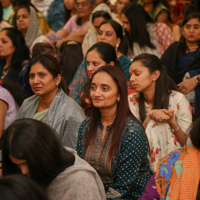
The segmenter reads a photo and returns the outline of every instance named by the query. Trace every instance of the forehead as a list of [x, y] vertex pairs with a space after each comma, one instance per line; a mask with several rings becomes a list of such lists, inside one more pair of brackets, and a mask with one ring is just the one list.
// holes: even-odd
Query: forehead
[[49, 72], [42, 64], [38, 62], [38, 63], [33, 64], [30, 69], [30, 73], [36, 73], [41, 71], [49, 73], [47, 72]]
[[90, 1], [84, 0], [77, 0], [76, 3], [79, 3], [88, 2]]
[[17, 164], [27, 163], [26, 162], [26, 160], [18, 159], [14, 157], [11, 155], [9, 155], [10, 160], [14, 163]]
[[118, 0], [118, 2], [129, 3], [130, 3], [130, 0]]
[[143, 68], [146, 68], [141, 61], [137, 60], [139, 61], [134, 61], [131, 65], [129, 69], [130, 73], [131, 72], [134, 70], [139, 69], [146, 70]]
[[4, 37], [5, 38], [10, 39], [7, 35], [7, 31], [3, 30], [5, 31], [1, 31], [0, 33], [0, 37]]
[[100, 28], [100, 30], [105, 31], [110, 31], [115, 32], [115, 31], [112, 26], [108, 23], [107, 24], [103, 24]]
[[96, 26], [100, 26], [101, 24], [105, 19], [102, 17], [96, 17], [93, 21], [93, 25]]
[[101, 59], [102, 60], [99, 53], [96, 49], [91, 50], [93, 51], [88, 52], [87, 57], [87, 59], [88, 61], [96, 59]]
[[17, 11], [17, 15], [26, 14], [30, 15], [29, 14], [29, 13], [27, 9], [25, 8], [21, 8]]
[[196, 24], [200, 24], [199, 20], [196, 18], [192, 19], [191, 19], [184, 25], [190, 24], [191, 25]]
[[104, 85], [104, 84], [108, 85], [112, 88], [116, 88], [117, 90], [117, 84], [114, 80], [108, 73], [104, 72], [100, 72], [96, 74], [95, 74], [92, 80], [92, 83], [97, 84]]
[[126, 17], [124, 13], [123, 14], [122, 12], [121, 17], [122, 22], [129, 22], [128, 18]]

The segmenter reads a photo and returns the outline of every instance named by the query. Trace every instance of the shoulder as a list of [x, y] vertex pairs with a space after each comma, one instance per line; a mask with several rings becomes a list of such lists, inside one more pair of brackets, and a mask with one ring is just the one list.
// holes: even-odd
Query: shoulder
[[186, 99], [184, 95], [181, 93], [177, 91], [173, 90], [172, 90], [169, 97], [169, 100], [173, 101], [175, 104], [179, 102], [177, 101], [183, 100], [181, 99]]
[[119, 57], [118, 60], [121, 64], [127, 64], [131, 65], [131, 62], [129, 58], [123, 55]]
[[129, 95], [128, 96], [129, 103], [133, 103], [134, 105], [139, 103], [139, 94], [135, 92], [136, 93], [133, 93]]
[[90, 117], [88, 118], [87, 118], [82, 122], [80, 127], [80, 131], [82, 131], [88, 127], [91, 120], [91, 117]]
[[75, 22], [78, 16], [79, 15], [72, 15], [74, 16], [70, 17], [69, 21], [72, 21], [70, 22], [74, 21]]
[[162, 32], [167, 32], [165, 31], [170, 32], [171, 32], [171, 30], [169, 26], [168, 26], [164, 23], [160, 22], [156, 22], [155, 24], [154, 22], [154, 27], [155, 25], [156, 29]]

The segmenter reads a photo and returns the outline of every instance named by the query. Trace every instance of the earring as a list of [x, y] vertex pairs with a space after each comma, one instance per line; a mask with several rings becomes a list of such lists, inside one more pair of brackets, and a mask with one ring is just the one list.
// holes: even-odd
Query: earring
[[118, 99], [117, 100], [118, 105], [120, 101], [120, 95]]
[[115, 50], [117, 51], [119, 46], [119, 44], [116, 44], [116, 46]]

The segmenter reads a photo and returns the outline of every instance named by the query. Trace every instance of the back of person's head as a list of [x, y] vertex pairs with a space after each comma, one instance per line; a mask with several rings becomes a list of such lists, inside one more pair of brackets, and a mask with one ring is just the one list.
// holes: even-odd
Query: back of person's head
[[23, 105], [22, 104], [25, 99], [26, 98], [28, 97], [23, 91], [20, 86], [18, 82], [10, 80], [4, 80], [2, 81], [4, 82], [0, 81], [0, 85], [10, 92], [13, 97], [15, 101], [18, 105], [19, 106]]
[[26, 177], [21, 175], [9, 175], [0, 179], [0, 199], [3, 200], [47, 200], [47, 198], [43, 190], [35, 183], [29, 178]]
[[11, 2], [13, 6], [14, 11], [16, 12], [20, 6], [26, 5], [24, 6], [30, 6], [34, 8], [37, 13], [38, 11], [34, 5], [32, 4], [30, 0], [11, 0]]
[[41, 54], [48, 54], [53, 56], [55, 55], [55, 51], [53, 46], [47, 43], [37, 43], [33, 46], [32, 53], [32, 59], [33, 59], [37, 56]]
[[72, 81], [75, 74], [78, 68], [83, 60], [83, 55], [81, 46], [78, 42], [74, 41], [66, 41], [61, 45], [60, 52], [60, 59], [61, 73], [64, 78], [66, 81], [67, 85], [70, 85], [71, 81]]
[[[178, 54], [180, 57], [184, 55], [189, 48], [187, 47], [187, 43], [185, 37], [184, 38], [183, 33], [180, 38], [180, 44]], [[197, 19], [200, 23], [200, 13], [196, 12], [195, 12], [188, 14], [185, 18], [182, 23], [182, 27], [183, 29], [185, 25], [192, 19]], [[197, 42], [200, 49], [200, 40], [198, 41]]]
[[[29, 66], [27, 71], [29, 75], [29, 73], [31, 68], [33, 64], [39, 63], [52, 74], [53, 78], [56, 78], [60, 73], [61, 75], [61, 70], [60, 65], [56, 58], [54, 56], [45, 54], [41, 54], [41, 55], [36, 56], [31, 62]], [[68, 94], [69, 90], [68, 89], [67, 84], [64, 78], [62, 77], [61, 81], [58, 86], [58, 88], [62, 88], [65, 93]]]
[[[158, 70], [160, 74], [156, 81], [155, 91], [154, 98], [154, 104], [153, 108], [156, 109], [168, 109], [169, 103], [169, 97], [172, 90], [177, 90], [177, 88], [175, 82], [172, 80], [164, 69], [160, 60], [157, 56], [151, 54], [145, 53], [144, 53], [134, 57], [133, 63], [139, 61], [141, 62], [144, 67], [148, 68], [148, 69], [151, 74], [156, 71]], [[139, 111], [142, 122], [146, 118], [145, 115], [144, 97], [142, 93], [141, 92], [139, 99]]]
[[16, 80], [18, 76], [22, 69], [22, 65], [23, 61], [28, 60], [30, 59], [29, 52], [29, 51], [28, 47], [27, 47], [23, 36], [20, 30], [17, 29], [12, 27], [8, 27], [10, 28], [5, 28], [0, 31], [6, 31], [6, 35], [10, 38], [15, 48], [15, 50], [11, 59], [10, 65], [10, 69], [8, 73], [8, 75], [9, 79]]
[[184, 18], [186, 18], [186, 16], [192, 13], [196, 12], [200, 13], [200, 1], [198, 0], [196, 0], [192, 2], [192, 4], [187, 5], [187, 7], [185, 9], [183, 15], [184, 13]]
[[11, 162], [10, 155], [16, 159], [21, 160], [25, 160], [28, 168], [29, 176], [40, 185], [46, 188], [56, 176], [74, 163], [74, 157], [72, 154], [65, 150], [55, 132], [46, 124], [40, 121], [31, 119], [20, 119], [13, 122], [5, 131], [2, 138], [2, 156], [3, 176], [11, 174], [20, 174], [21, 172], [19, 168], [16, 163]]
[[3, 9], [2, 2], [0, 2], [0, 23], [3, 19]]
[[[131, 114], [128, 103], [127, 94], [127, 87], [126, 80], [125, 76], [118, 67], [107, 65], [105, 66], [101, 67], [95, 72], [94, 73], [90, 80], [90, 86], [93, 80], [93, 79], [97, 74], [102, 73], [106, 73], [111, 76], [117, 87], [118, 92], [120, 100], [117, 104], [117, 107], [116, 116], [112, 126], [113, 135], [111, 143], [111, 147], [109, 151], [109, 159], [110, 159], [116, 154], [119, 149], [119, 146], [120, 142], [126, 123], [127, 117], [129, 116], [137, 121], [135, 117]], [[84, 148], [85, 148], [85, 151], [89, 145], [94, 141], [95, 135], [97, 131], [97, 127], [101, 119], [101, 116], [99, 108], [94, 107], [92, 103], [92, 114], [91, 121], [89, 126]]]
[[149, 33], [147, 29], [147, 24], [150, 23], [154, 23], [154, 22], [149, 15], [142, 6], [137, 3], [130, 3], [132, 4], [128, 4], [122, 11], [122, 14], [124, 14], [128, 20], [130, 24], [130, 32], [129, 30], [128, 35], [130, 42], [130, 46], [132, 50], [133, 44], [134, 42], [139, 44], [140, 48], [141, 47], [149, 46], [151, 48], [155, 48], [153, 44], [151, 43]]

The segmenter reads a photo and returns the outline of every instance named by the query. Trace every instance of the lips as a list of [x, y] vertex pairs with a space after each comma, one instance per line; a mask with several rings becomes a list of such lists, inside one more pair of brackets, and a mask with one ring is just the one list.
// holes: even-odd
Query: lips
[[98, 103], [102, 101], [101, 99], [94, 99], [95, 102]]
[[195, 36], [193, 35], [189, 35], [190, 38], [193, 38]]
[[34, 89], [33, 87], [34, 91], [38, 91], [41, 90], [41, 87], [34, 87]]

